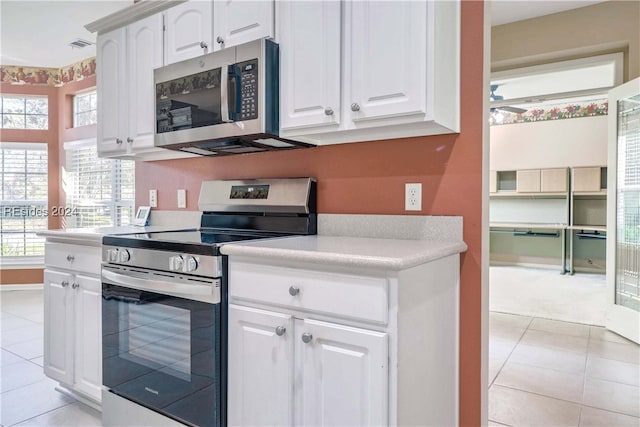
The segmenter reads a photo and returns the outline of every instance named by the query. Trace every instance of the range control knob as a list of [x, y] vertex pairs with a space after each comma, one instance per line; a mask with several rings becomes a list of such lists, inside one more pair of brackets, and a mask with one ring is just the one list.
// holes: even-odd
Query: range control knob
[[131, 257], [129, 251], [125, 249], [121, 250], [120, 250], [118, 255], [120, 263], [125, 263], [129, 261]]
[[186, 272], [191, 272], [195, 271], [198, 267], [198, 263], [196, 259], [194, 257], [190, 256], [185, 259], [185, 263], [184, 270]]
[[118, 249], [109, 249], [107, 254], [108, 256], [108, 261], [111, 262], [117, 262], [118, 260]]
[[173, 256], [169, 258], [169, 270], [172, 271], [182, 271], [183, 265], [183, 257], [178, 255], [179, 256]]

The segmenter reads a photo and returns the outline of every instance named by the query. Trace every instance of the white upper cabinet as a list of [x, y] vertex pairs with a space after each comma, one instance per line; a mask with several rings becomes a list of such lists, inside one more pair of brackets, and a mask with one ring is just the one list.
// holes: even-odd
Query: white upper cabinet
[[278, 3], [278, 37], [281, 59], [281, 136], [320, 145], [459, 132], [460, 20], [460, 1], [375, 1], [371, 0], [351, 1], [311, 0]]
[[126, 143], [134, 149], [154, 148], [155, 118], [155, 95], [153, 70], [163, 65], [162, 38], [163, 19], [161, 14], [157, 14], [132, 24], [128, 28], [127, 59], [128, 81], [128, 92], [130, 113], [129, 128]]
[[170, 64], [192, 58], [213, 51], [212, 22], [212, 2], [208, 1], [192, 0], [170, 8], [166, 12], [166, 18], [165, 63]]
[[122, 153], [126, 153], [126, 147], [123, 143], [122, 134], [122, 129], [128, 125], [128, 103], [124, 101], [126, 93], [126, 44], [126, 31], [123, 27], [99, 36], [97, 40], [97, 68], [96, 72], [97, 86], [97, 128], [98, 150], [101, 155]]
[[432, 73], [427, 72], [427, 28], [428, 24], [427, 15], [428, 3], [423, 1], [354, 1], [345, 3], [346, 39], [347, 49], [350, 53], [346, 58], [346, 68], [350, 70], [348, 80], [350, 89], [346, 94], [345, 101], [349, 106], [351, 120], [356, 121], [414, 114], [426, 114], [427, 80], [433, 77]]
[[214, 39], [215, 47], [211, 50], [219, 50], [226, 47], [230, 47], [265, 37], [272, 37], [274, 34], [274, 2], [269, 0], [255, 1], [231, 0], [217, 0], [213, 2], [214, 33], [215, 35]]
[[287, 1], [279, 3], [278, 18], [280, 32], [279, 36], [281, 68], [281, 106], [280, 115], [281, 129], [291, 129], [315, 126], [335, 126], [340, 123], [341, 109], [340, 74], [341, 35], [340, 24], [340, 16], [341, 3], [337, 1], [322, 1], [316, 0], [303, 2], [299, 1]]

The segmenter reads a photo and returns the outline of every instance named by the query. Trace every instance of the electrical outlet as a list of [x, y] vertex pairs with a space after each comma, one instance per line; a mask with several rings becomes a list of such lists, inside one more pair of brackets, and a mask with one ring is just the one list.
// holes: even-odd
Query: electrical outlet
[[150, 190], [149, 191], [149, 206], [154, 208], [157, 207], [157, 191], [156, 189], [152, 189]]
[[418, 211], [422, 210], [422, 183], [405, 183], [405, 211]]
[[178, 189], [177, 192], [177, 207], [180, 208], [186, 208], [186, 190], [184, 189]]

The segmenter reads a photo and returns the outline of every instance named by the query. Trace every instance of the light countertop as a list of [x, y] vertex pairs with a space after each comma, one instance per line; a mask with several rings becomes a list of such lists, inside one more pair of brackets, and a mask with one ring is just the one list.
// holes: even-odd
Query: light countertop
[[114, 227], [109, 226], [105, 227], [85, 228], [69, 229], [47, 230], [40, 231], [36, 234], [41, 237], [76, 241], [81, 240], [90, 243], [101, 243], [104, 235], [119, 235], [145, 233], [170, 231], [174, 231], [177, 227], [161, 226], [149, 226], [145, 227], [137, 226], [130, 226]]
[[368, 268], [390, 270], [403, 270], [441, 258], [467, 251], [467, 245], [462, 241], [407, 240], [353, 237], [342, 237], [315, 235], [278, 238], [226, 244], [221, 248], [221, 253], [232, 256], [238, 256], [257, 257], [263, 259], [280, 259], [291, 261], [360, 268]]

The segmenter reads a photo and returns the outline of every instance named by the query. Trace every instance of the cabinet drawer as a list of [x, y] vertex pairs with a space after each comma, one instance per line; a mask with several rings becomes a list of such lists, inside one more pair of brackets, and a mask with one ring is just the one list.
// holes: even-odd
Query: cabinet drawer
[[100, 274], [101, 254], [101, 248], [96, 246], [88, 246], [60, 243], [47, 242], [45, 245], [45, 265], [48, 267], [55, 267], [80, 272], [90, 273], [95, 275]]
[[388, 279], [342, 274], [259, 265], [229, 260], [229, 294], [232, 300], [239, 299], [309, 311], [359, 320], [365, 320], [383, 324], [387, 324], [388, 312]]

